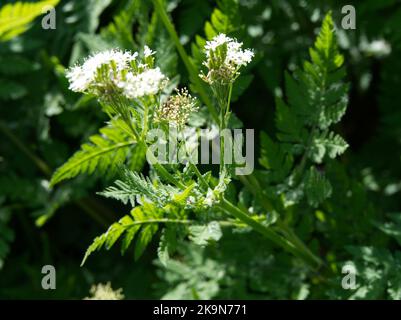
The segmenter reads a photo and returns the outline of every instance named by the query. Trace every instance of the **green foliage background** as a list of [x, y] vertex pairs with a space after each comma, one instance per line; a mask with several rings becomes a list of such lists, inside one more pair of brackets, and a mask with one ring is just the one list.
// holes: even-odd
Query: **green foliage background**
[[[302, 128], [294, 132], [295, 125], [279, 122], [286, 110], [295, 110], [307, 96], [298, 101], [300, 91], [288, 76], [304, 65], [326, 13], [331, 11], [336, 25], [339, 49], [344, 56], [344, 67], [349, 88], [348, 108], [341, 122], [330, 120], [338, 137], [321, 155], [321, 143], [310, 157], [316, 165], [307, 172], [307, 201], [294, 207], [287, 217], [302, 240], [327, 263], [325, 271], [312, 271], [304, 264], [249, 230], [225, 231], [221, 240], [206, 247], [190, 244], [177, 247], [179, 259], [169, 260], [164, 267], [157, 257], [158, 233], [139, 261], [135, 261], [133, 250], [122, 256], [117, 248], [94, 254], [82, 268], [79, 263], [93, 238], [127, 213], [127, 207], [95, 194], [113, 182], [113, 171], [95, 176], [83, 175], [50, 189], [50, 179], [54, 170], [65, 162], [78, 148], [103, 127], [106, 117], [100, 112], [96, 101], [70, 92], [63, 71], [92, 52], [117, 47], [134, 51], [147, 44], [157, 51], [158, 64], [170, 78], [180, 73], [180, 83], [189, 85], [197, 81], [188, 75], [167, 30], [155, 12], [150, 0], [62, 0], [56, 5], [57, 25], [56, 30], [42, 30], [40, 17], [13, 29], [15, 34], [9, 32], [5, 20], [0, 22], [0, 112], [0, 298], [84, 298], [93, 283], [112, 281], [113, 287], [122, 287], [127, 298], [158, 298], [327, 299], [401, 299], [401, 108], [398, 94], [401, 84], [401, 2], [397, 0], [334, 1], [262, 0], [170, 0], [164, 2], [182, 43], [198, 67], [202, 64], [201, 49], [205, 41], [221, 31], [236, 37], [248, 47], [256, 48], [257, 57], [235, 85], [233, 111], [247, 128], [255, 128], [261, 135], [258, 147], [261, 167], [270, 170], [262, 186], [271, 193], [292, 165], [287, 151], [289, 142], [294, 145], [315, 119], [302, 119], [302, 110], [294, 116]], [[341, 267], [347, 260], [358, 269], [358, 289], [352, 292], [341, 289]], [[41, 289], [41, 267], [48, 263], [57, 268], [57, 290], [47, 291]], [[357, 30], [341, 30], [341, 7], [353, 3], [357, 14]], [[383, 38], [392, 50], [389, 54], [371, 48], [368, 44]], [[346, 150], [341, 135], [350, 146], [340, 158], [319, 164], [325, 152], [336, 155]], [[240, 204], [247, 205], [251, 200], [250, 191], [240, 191]], [[318, 121], [316, 126], [323, 131], [329, 125]], [[142, 165], [133, 159], [128, 164], [131, 168]], [[129, 151], [121, 150], [123, 159]], [[320, 175], [323, 171], [330, 185]], [[107, 127], [102, 132], [107, 136]]]

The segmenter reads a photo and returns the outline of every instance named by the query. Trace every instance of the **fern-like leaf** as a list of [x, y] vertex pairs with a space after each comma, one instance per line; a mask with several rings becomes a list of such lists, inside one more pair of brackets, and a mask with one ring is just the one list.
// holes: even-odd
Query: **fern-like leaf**
[[56, 170], [51, 180], [52, 186], [64, 180], [72, 178], [80, 174], [86, 173], [91, 174], [95, 172], [110, 177], [115, 174], [118, 166], [125, 162], [132, 149], [133, 158], [137, 164], [140, 159], [136, 159], [135, 154], [137, 151], [144, 159], [144, 153], [134, 140], [127, 135], [122, 129], [110, 125], [100, 129], [100, 135], [94, 135], [90, 137], [90, 143], [83, 144], [80, 150], [75, 153], [66, 163]]
[[262, 166], [269, 171], [269, 175], [270, 181], [275, 182], [280, 182], [284, 180], [290, 172], [293, 166], [293, 159], [292, 155], [286, 152], [281, 144], [275, 142], [266, 134], [263, 131], [261, 134], [261, 157], [259, 161]]
[[157, 249], [159, 259], [162, 264], [162, 265], [167, 266], [168, 261], [169, 261], [172, 254], [173, 254], [177, 247], [177, 229], [176, 227], [172, 225], [168, 225], [163, 229], [158, 248], [158, 251]]
[[99, 250], [104, 247], [107, 250], [111, 249], [117, 241], [117, 240], [122, 239], [121, 251], [123, 255], [137, 235], [137, 238], [135, 248], [135, 260], [140, 257], [158, 229], [160, 223], [168, 222], [168, 220], [163, 219], [163, 211], [151, 204], [147, 203], [142, 206], [135, 207], [131, 212], [131, 214], [125, 216], [117, 222], [112, 224], [105, 233], [95, 238], [92, 244], [88, 248], [86, 252], [81, 265], [85, 263], [88, 257], [94, 252]]
[[332, 188], [330, 182], [325, 178], [323, 174], [319, 173], [314, 167], [311, 167], [305, 178], [305, 191], [306, 195], [309, 205], [313, 207], [317, 207], [321, 203], [327, 198], [331, 196]]
[[34, 3], [28, 2], [17, 2], [13, 4], [7, 4], [2, 7], [0, 11], [0, 41], [6, 41], [11, 39], [26, 31], [29, 27], [31, 22], [39, 15], [43, 14], [42, 10], [48, 6], [54, 7], [58, 4], [59, 0], [44, 0], [39, 2]]
[[[284, 194], [284, 204], [292, 204], [300, 201], [304, 196], [310, 206], [315, 207], [331, 196], [332, 190], [330, 183], [323, 174], [316, 170], [315, 164], [320, 164], [327, 158], [333, 159], [340, 155], [347, 149], [348, 145], [340, 135], [330, 130], [330, 127], [340, 121], [345, 112], [348, 100], [347, 96], [349, 88], [348, 84], [344, 83], [345, 72], [343, 66], [344, 60], [338, 49], [332, 17], [330, 12], [324, 20], [321, 30], [314, 45], [310, 50], [310, 61], [306, 61], [301, 69], [296, 70], [293, 75], [285, 74], [285, 98], [276, 98], [276, 112], [275, 119], [277, 130], [277, 142], [273, 142], [266, 134], [262, 134], [261, 141], [262, 150], [260, 162], [263, 167], [268, 170], [266, 182], [268, 187], [264, 190], [266, 194], [272, 194], [273, 200], [276, 194]], [[294, 165], [299, 159], [299, 163]]]
[[343, 153], [348, 146], [346, 142], [340, 136], [329, 131], [330, 126], [340, 121], [345, 112], [348, 101], [347, 95], [349, 88], [348, 84], [344, 83], [345, 72], [343, 67], [344, 59], [339, 52], [331, 14], [327, 14], [318, 37], [313, 48], [310, 49], [310, 61], [305, 62], [302, 70], [297, 70], [292, 77], [287, 73], [285, 79], [287, 103], [279, 98], [277, 102], [277, 108], [276, 123], [279, 130], [278, 138], [283, 142], [289, 142], [298, 145], [292, 151], [296, 153], [303, 149], [314, 163], [321, 163], [327, 154], [331, 159]]
[[104, 191], [99, 194], [107, 198], [112, 198], [121, 201], [125, 204], [129, 202], [133, 207], [137, 203], [142, 204], [146, 202], [150, 202], [156, 206], [162, 208], [171, 202], [175, 205], [185, 206], [187, 198], [190, 196], [195, 184], [192, 184], [183, 191], [172, 186], [163, 184], [160, 180], [152, 180], [132, 170], [124, 169], [122, 175], [122, 179], [116, 181], [114, 186], [109, 187]]
[[309, 152], [309, 156], [314, 162], [319, 163], [323, 162], [323, 158], [326, 154], [329, 158], [333, 159], [339, 155], [340, 155], [347, 149], [348, 145], [344, 139], [338, 135], [333, 132], [329, 132], [325, 131], [327, 132], [323, 132], [318, 136], [316, 136], [311, 145]]
[[205, 225], [193, 225], [189, 227], [190, 236], [190, 240], [197, 244], [201, 246], [205, 246], [211, 242], [215, 242], [219, 240], [222, 236], [222, 232], [219, 223], [216, 221], [211, 221], [211, 222]]
[[99, 194], [107, 198], [113, 198], [121, 201], [126, 205], [129, 201], [133, 207], [137, 203], [141, 203], [145, 201], [154, 203], [161, 207], [165, 206], [171, 199], [171, 195], [179, 191], [175, 188], [167, 185], [162, 185], [159, 180], [157, 184], [152, 182], [149, 178], [145, 178], [142, 174], [137, 173], [125, 168], [122, 174], [122, 179], [115, 182], [115, 186], [108, 187], [107, 189]]
[[140, 1], [130, 1], [126, 6], [119, 14], [114, 17], [113, 22], [108, 25], [108, 26], [101, 30], [101, 34], [102, 38], [110, 42], [119, 44], [122, 47], [126, 49], [131, 50], [135, 48], [135, 44], [134, 40], [132, 36], [132, 26], [134, 22], [134, 17], [137, 12], [141, 6]]

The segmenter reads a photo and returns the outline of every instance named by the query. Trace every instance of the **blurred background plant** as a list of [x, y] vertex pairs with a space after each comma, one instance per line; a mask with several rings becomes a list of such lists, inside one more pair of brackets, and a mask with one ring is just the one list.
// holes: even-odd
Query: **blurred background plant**
[[[335, 298], [401, 298], [400, 257], [401, 233], [401, 111], [398, 93], [401, 83], [401, 0], [353, 2], [346, 1], [262, 0], [164, 0], [163, 4], [174, 22], [180, 41], [198, 66], [202, 60], [200, 50], [204, 38], [209, 39], [218, 31], [236, 37], [255, 50], [257, 57], [246, 75], [242, 76], [233, 96], [233, 110], [246, 127], [274, 135], [275, 99], [281, 97], [285, 71], [292, 71], [305, 60], [326, 12], [331, 10], [337, 26], [341, 26], [341, 8], [348, 3], [356, 6], [357, 30], [338, 29], [339, 45], [345, 59], [351, 90], [348, 110], [338, 129], [351, 146], [339, 162], [330, 162], [323, 168], [332, 184], [333, 194], [318, 208], [297, 207], [296, 232], [312, 247], [319, 248], [329, 267], [327, 273], [313, 273], [292, 257], [259, 240], [259, 236], [246, 230], [241, 234], [227, 232], [221, 241], [205, 248], [192, 245], [179, 247], [178, 260], [172, 260], [163, 268], [157, 260], [155, 250], [149, 250], [136, 263], [129, 254], [121, 258], [117, 249], [92, 257], [84, 267], [79, 267], [83, 254], [91, 240], [125, 212], [124, 206], [93, 195], [110, 183], [95, 176], [80, 177], [51, 189], [49, 183], [51, 173], [101, 127], [106, 119], [96, 108], [97, 101], [69, 92], [63, 69], [80, 61], [91, 52], [117, 47], [135, 51], [147, 44], [157, 51], [158, 64], [170, 78], [181, 73], [180, 83], [191, 83], [168, 32], [154, 9], [152, 1], [138, 0], [62, 0], [56, 1], [29, 2], [41, 7], [46, 3], [56, 6], [56, 29], [43, 30], [41, 24], [42, 11], [24, 4], [10, 10], [15, 1], [2, 1], [0, 11], [0, 298], [83, 298], [94, 283], [111, 281], [115, 287], [122, 287], [126, 298]], [[358, 290], [352, 292], [341, 290], [341, 265], [351, 260], [361, 275]], [[57, 269], [57, 291], [41, 290], [41, 266], [52, 263]], [[156, 248], [157, 240], [150, 245]]]

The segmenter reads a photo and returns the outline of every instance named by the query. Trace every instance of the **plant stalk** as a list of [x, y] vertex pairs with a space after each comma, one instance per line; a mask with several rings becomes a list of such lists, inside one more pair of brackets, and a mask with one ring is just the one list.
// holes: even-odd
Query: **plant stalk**
[[177, 33], [174, 26], [170, 20], [160, 0], [153, 0], [154, 5], [156, 11], [160, 17], [165, 27], [169, 33], [185, 66], [196, 89], [201, 98], [207, 107], [215, 122], [218, 123], [219, 119], [216, 110], [211, 101], [207, 93], [195, 67], [194, 66], [180, 41]]
[[251, 227], [256, 231], [260, 233], [266, 237], [279, 246], [283, 248], [289, 252], [303, 259], [307, 262], [313, 267], [318, 267], [322, 264], [319, 258], [315, 256], [308, 250], [306, 251], [304, 247], [297, 242], [292, 242], [287, 239], [282, 237], [272, 230], [252, 218], [248, 214], [232, 204], [232, 203], [223, 198], [219, 205], [222, 210], [232, 215], [238, 219], [245, 223]]

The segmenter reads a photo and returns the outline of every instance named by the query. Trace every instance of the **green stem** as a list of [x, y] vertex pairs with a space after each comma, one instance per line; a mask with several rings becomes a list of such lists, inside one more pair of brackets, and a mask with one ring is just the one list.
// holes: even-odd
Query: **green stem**
[[227, 102], [225, 113], [225, 126], [228, 126], [229, 116], [230, 107], [232, 95], [233, 84], [231, 83], [229, 86], [229, 88]]
[[162, 21], [165, 27], [169, 33], [186, 68], [189, 74], [192, 81], [196, 88], [198, 93], [205, 104], [216, 123], [218, 123], [218, 116], [217, 112], [210, 99], [207, 93], [201, 80], [198, 75], [198, 72], [193, 64], [190, 59], [180, 41], [174, 26], [170, 20], [165, 10], [163, 5], [160, 0], [153, 0], [154, 5], [156, 10]]
[[224, 160], [224, 138], [222, 132], [224, 129], [224, 116], [222, 108], [220, 108], [220, 123], [219, 127], [220, 143], [220, 166], [219, 170], [220, 176], [221, 176], [225, 167]]
[[201, 182], [205, 188], [207, 190], [209, 187], [209, 185], [204, 178], [200, 172], [196, 165], [191, 162], [190, 161], [190, 166], [194, 171], [196, 175]]
[[[186, 189], [186, 187], [183, 183], [179, 181], [170, 173], [160, 164], [159, 164], [157, 159], [153, 154], [152, 152], [147, 152], [146, 155], [148, 160], [156, 169], [163, 178], [171, 183], [184, 190]], [[142, 142], [144, 146], [148, 151], [148, 145], [147, 147], [146, 143]]]
[[144, 113], [144, 117], [143, 130], [141, 135], [142, 141], [146, 137], [148, 124], [148, 119], [149, 107], [147, 103], [145, 104]]
[[[146, 152], [146, 156], [148, 160], [156, 169], [163, 178], [173, 184], [182, 189], [186, 188], [184, 184], [183, 184], [179, 181], [171, 174], [160, 164], [159, 164], [157, 159], [153, 154], [152, 152]], [[123, 120], [128, 126], [131, 130], [134, 137], [139, 139], [137, 140], [139, 145], [143, 146], [145, 150], [148, 150], [148, 145], [146, 144], [146, 140], [142, 133], [141, 137], [139, 135], [133, 127], [131, 123], [131, 119], [125, 119], [123, 116]], [[146, 111], [148, 107], [145, 107], [145, 114], [147, 114], [147, 111]]]
[[264, 208], [268, 211], [275, 211], [274, 207], [268, 199], [261, 194], [262, 189], [259, 183], [252, 173], [251, 175], [247, 176], [238, 176], [239, 179], [248, 189], [261, 203]]
[[232, 85], [231, 83], [228, 87], [228, 91], [226, 86], [222, 86], [221, 89], [216, 89], [222, 91], [219, 93], [223, 92], [223, 98], [220, 100], [219, 98], [219, 108], [220, 112], [219, 119], [220, 143], [220, 176], [225, 168], [224, 154], [225, 150], [224, 145], [224, 137], [222, 133], [223, 130], [227, 128], [228, 124], [229, 112], [231, 100], [232, 92]]
[[288, 241], [273, 231], [252, 218], [246, 213], [242, 211], [242, 210], [235, 206], [230, 202], [223, 198], [218, 206], [224, 211], [229, 214], [230, 214], [251, 227], [256, 231], [260, 233], [278, 245], [295, 255], [298, 255], [296, 248]]
[[238, 219], [245, 223], [251, 227], [256, 231], [260, 233], [269, 239], [273, 242], [296, 256], [302, 258], [309, 263], [313, 267], [322, 265], [320, 259], [316, 257], [312, 254], [304, 250], [304, 248], [297, 243], [293, 243], [279, 235], [275, 232], [254, 219], [247, 213], [235, 206], [230, 202], [223, 198], [219, 205], [222, 210], [232, 215]]
[[[315, 264], [320, 265], [324, 263], [311, 252], [303, 242], [297, 236], [293, 231], [293, 230], [286, 225], [280, 220], [276, 221], [279, 225], [278, 229], [292, 242], [302, 251], [304, 256], [307, 256], [309, 261], [313, 260]], [[269, 212], [275, 210], [273, 205], [271, 204], [269, 200], [262, 196], [257, 190], [261, 190], [259, 183], [256, 178], [252, 175], [248, 176], [237, 176], [240, 180], [255, 196], [261, 203], [264, 208]]]
[[[278, 226], [277, 228], [283, 233], [284, 233], [289, 240], [301, 251], [302, 251], [304, 255], [309, 257], [312, 260], [319, 266], [323, 264], [320, 258], [319, 258], [313, 254], [300, 238], [296, 235], [294, 231], [279, 218], [276, 223]], [[264, 208], [269, 212], [273, 211], [275, 210], [274, 206], [270, 203], [270, 201], [261, 195], [257, 190], [261, 190], [259, 183], [255, 177], [251, 175], [249, 178], [244, 176], [240, 176], [240, 179], [244, 184], [259, 200]]]
[[[314, 256], [290, 230], [283, 228], [285, 234], [290, 236], [294, 243], [289, 242], [288, 240], [282, 237], [271, 230], [236, 207], [230, 202], [223, 198], [221, 206], [222, 210], [232, 214], [232, 215], [262, 234], [294, 255], [304, 257], [309, 263], [320, 265], [320, 260]], [[183, 183], [179, 181], [172, 175], [161, 165], [157, 163], [157, 160], [151, 152], [147, 154], [147, 155], [152, 163], [162, 176], [166, 180], [184, 190], [186, 187]], [[203, 184], [207, 187], [209, 186], [199, 171], [195, 164], [190, 162], [190, 166]], [[166, 220], [158, 222], [170, 222]], [[180, 222], [184, 220], [176, 220]]]
[[310, 250], [301, 239], [297, 236], [293, 230], [280, 220], [277, 221], [279, 227], [286, 235], [296, 247], [300, 249], [304, 254], [308, 256], [313, 260], [314, 260], [317, 266], [320, 266], [324, 264], [322, 260], [311, 252]]
[[191, 163], [191, 158], [186, 147], [185, 139], [183, 131], [181, 129], [182, 135], [182, 140], [184, 141], [184, 145], [185, 151], [188, 156], [188, 159], [189, 165], [195, 173], [199, 180], [204, 186], [206, 190], [210, 187], [209, 186], [197, 167], [192, 161]]
[[140, 221], [135, 221], [124, 226], [129, 228], [129, 227], [137, 225], [150, 224], [155, 223], [159, 224], [160, 223], [181, 224], [190, 224], [194, 222], [193, 220], [188, 220], [170, 219], [165, 218], [163, 219], [152, 219]]
[[[129, 227], [137, 225], [150, 224], [154, 223], [157, 224], [161, 223], [168, 224], [180, 224], [191, 225], [199, 222], [192, 220], [187, 220], [173, 219], [163, 218], [161, 219], [152, 219], [140, 221], [135, 221], [126, 225], [125, 227], [129, 228]], [[247, 226], [246, 224], [242, 224], [235, 221], [217, 221], [221, 227], [232, 227], [234, 226], [239, 227], [243, 227]]]

